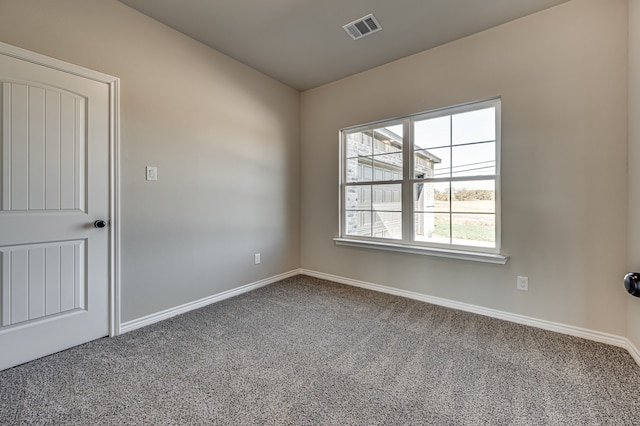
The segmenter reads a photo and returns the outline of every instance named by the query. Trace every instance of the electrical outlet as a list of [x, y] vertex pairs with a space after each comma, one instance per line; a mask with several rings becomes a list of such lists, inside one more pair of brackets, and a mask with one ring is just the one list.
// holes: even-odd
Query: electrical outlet
[[524, 291], [528, 291], [528, 278], [529, 277], [519, 276], [517, 278], [517, 290]]
[[257, 265], [261, 263], [261, 257], [260, 253], [255, 253], [254, 256], [254, 264]]

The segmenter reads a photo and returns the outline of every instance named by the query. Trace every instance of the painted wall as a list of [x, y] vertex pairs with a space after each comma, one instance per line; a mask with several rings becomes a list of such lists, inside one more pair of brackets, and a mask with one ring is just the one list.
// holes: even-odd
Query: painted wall
[[[640, 0], [629, 0], [629, 61], [628, 82], [629, 86], [628, 111], [628, 160], [629, 164], [628, 173], [628, 192], [629, 196], [628, 203], [628, 256], [628, 271], [640, 271], [640, 139]], [[640, 299], [628, 295], [628, 312], [627, 336], [636, 347], [640, 349]]]
[[[569, 3], [303, 93], [301, 111], [302, 157], [302, 268], [608, 333], [626, 336], [628, 302], [620, 283], [627, 266], [627, 183], [626, 160], [627, 128], [627, 0], [574, 0]], [[496, 96], [502, 96], [502, 248], [512, 258], [503, 266], [334, 245], [332, 239], [338, 235], [338, 130], [343, 127]], [[515, 288], [517, 275], [529, 276], [529, 292], [518, 292]]]
[[[310, 269], [529, 316], [630, 337], [640, 347], [640, 300], [630, 299], [621, 290], [621, 277], [627, 269], [639, 269], [640, 249], [630, 240], [627, 262], [627, 194], [630, 208], [628, 231], [640, 235], [633, 222], [633, 200], [640, 200], [639, 177], [630, 169], [627, 193], [626, 150], [627, 126], [627, 0], [578, 0], [301, 94], [297, 92], [112, 0], [0, 0], [0, 40], [122, 78], [122, 320], [127, 321], [297, 268]], [[503, 252], [511, 256], [508, 265], [500, 266], [338, 246], [331, 239], [337, 235], [338, 128], [499, 95], [503, 100]], [[630, 161], [640, 160], [640, 133], [630, 120]], [[630, 118], [639, 108], [638, 82], [630, 71]], [[630, 67], [640, 67], [637, 34], [631, 31]], [[530, 276], [530, 292], [515, 291], [515, 275]], [[159, 182], [144, 182], [144, 165], [158, 166]], [[640, 24], [637, 0], [631, 0], [630, 22]], [[262, 266], [253, 266], [253, 252], [262, 252]]]
[[[122, 256], [122, 320], [127, 321], [298, 268], [299, 260], [299, 93], [113, 0], [0, 0], [0, 41], [103, 72], [121, 78]], [[148, 182], [144, 180], [146, 165], [158, 166], [158, 182]], [[252, 255], [261, 251], [263, 264], [254, 267]]]

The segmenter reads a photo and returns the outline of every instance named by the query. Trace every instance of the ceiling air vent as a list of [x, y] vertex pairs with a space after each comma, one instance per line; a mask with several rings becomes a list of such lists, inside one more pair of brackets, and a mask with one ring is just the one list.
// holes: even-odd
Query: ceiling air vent
[[372, 13], [348, 24], [343, 26], [346, 32], [351, 36], [354, 41], [368, 35], [372, 34], [382, 29], [379, 23], [376, 19]]

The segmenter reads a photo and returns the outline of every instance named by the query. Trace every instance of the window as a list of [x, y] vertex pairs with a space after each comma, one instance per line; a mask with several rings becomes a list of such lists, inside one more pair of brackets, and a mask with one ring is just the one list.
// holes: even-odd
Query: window
[[[335, 240], [339, 243], [374, 246], [390, 249], [460, 257], [457, 253], [467, 253], [461, 257], [505, 263], [507, 258], [498, 254], [500, 249], [499, 168], [500, 138], [500, 99], [494, 99], [417, 114], [406, 117], [343, 129], [341, 133], [341, 189], [340, 193], [341, 221], [340, 237]], [[492, 256], [476, 255], [472, 253], [496, 254]]]

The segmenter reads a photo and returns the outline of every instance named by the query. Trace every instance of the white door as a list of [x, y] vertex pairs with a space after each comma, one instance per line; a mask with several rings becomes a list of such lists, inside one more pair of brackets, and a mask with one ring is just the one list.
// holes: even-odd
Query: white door
[[109, 228], [95, 228], [93, 222], [100, 220], [109, 221], [109, 144], [110, 121], [109, 85], [104, 83], [0, 53], [0, 370], [92, 340], [109, 334]]

